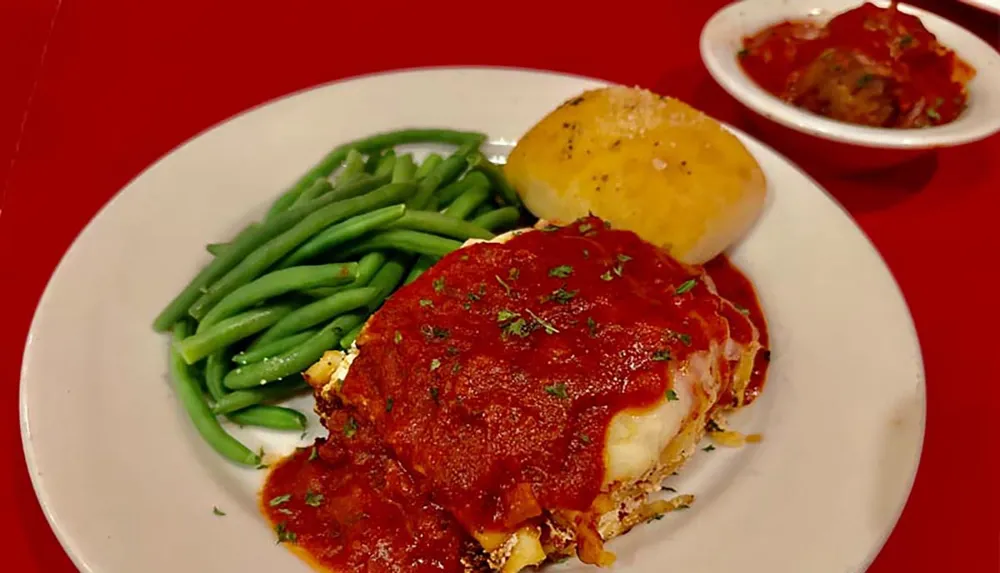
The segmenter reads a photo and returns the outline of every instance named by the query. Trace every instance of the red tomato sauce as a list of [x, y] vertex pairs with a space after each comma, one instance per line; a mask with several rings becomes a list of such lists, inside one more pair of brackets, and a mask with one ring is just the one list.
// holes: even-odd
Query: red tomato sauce
[[[603, 483], [605, 435], [612, 416], [625, 409], [649, 407], [670, 395], [669, 368], [726, 336], [731, 322], [752, 332], [748, 318], [755, 321], [766, 341], [764, 319], [750, 283], [723, 258], [707, 266], [715, 286], [746, 310], [746, 315], [708, 292], [702, 269], [680, 264], [629, 232], [608, 230], [600, 219], [588, 218], [558, 230], [525, 233], [504, 244], [481, 243], [446, 256], [417, 281], [397, 292], [371, 320], [357, 343], [361, 349], [340, 389], [346, 407], [319, 400], [318, 409], [326, 414], [330, 437], [316, 451], [301, 450], [272, 471], [262, 494], [262, 509], [274, 526], [316, 562], [335, 571], [459, 571], [479, 553], [468, 532], [510, 530], [540, 517], [546, 508], [589, 510]], [[763, 381], [766, 362], [761, 365], [758, 390]]]
[[876, 127], [915, 128], [946, 124], [955, 120], [965, 108], [967, 100], [966, 84], [976, 72], [927, 30], [916, 16], [899, 12], [894, 1], [889, 8], [880, 8], [870, 3], [837, 15], [824, 26], [808, 21], [784, 21], [743, 39], [743, 48], [738, 55], [744, 71], [766, 91], [788, 102], [818, 114], [845, 122]]

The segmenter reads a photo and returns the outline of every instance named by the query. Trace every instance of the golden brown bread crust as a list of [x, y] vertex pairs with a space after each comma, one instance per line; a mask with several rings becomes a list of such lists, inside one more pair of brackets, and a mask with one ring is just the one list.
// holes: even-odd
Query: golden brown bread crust
[[691, 264], [703, 264], [735, 242], [751, 227], [763, 208], [766, 191], [765, 176], [754, 158], [735, 136], [710, 117], [680, 101], [639, 89], [617, 86], [586, 91], [551, 112], [524, 135], [510, 155], [504, 170], [531, 212], [540, 218], [564, 223], [592, 213], [621, 228], [632, 230], [649, 242], [664, 247], [676, 259]]

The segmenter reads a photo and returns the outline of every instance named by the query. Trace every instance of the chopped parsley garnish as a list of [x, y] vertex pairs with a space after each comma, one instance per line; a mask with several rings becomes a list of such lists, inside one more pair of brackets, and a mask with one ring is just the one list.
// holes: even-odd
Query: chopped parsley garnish
[[287, 529], [287, 525], [284, 523], [280, 523], [275, 526], [275, 532], [277, 535], [277, 543], [289, 542], [293, 543], [297, 541], [297, 536], [294, 532]]
[[704, 450], [702, 451], [709, 452], [713, 451], [716, 449], [714, 445], [709, 444], [709, 445], [701, 449]]
[[544, 387], [545, 392], [552, 396], [563, 399], [570, 397], [567, 392], [565, 384], [560, 383]]
[[307, 490], [304, 497], [304, 503], [312, 507], [320, 507], [320, 506], [324, 500], [324, 495], [315, 493]]
[[597, 327], [597, 323], [592, 317], [588, 317], [587, 322], [588, 330], [591, 337], [596, 336]]
[[511, 288], [504, 280], [499, 277], [499, 275], [495, 275], [495, 278], [500, 285], [505, 289], [508, 296], [512, 293], [512, 289]]
[[581, 433], [579, 436], [580, 441], [584, 444], [587, 445], [591, 443], [591, 438], [586, 434]]
[[908, 46], [912, 43], [914, 39], [911, 35], [907, 34], [900, 37], [899, 45], [904, 48]]
[[673, 389], [668, 389], [665, 394], [667, 401], [678, 401], [679, 399], [676, 393]]
[[735, 308], [742, 314], [744, 315], [748, 315], [750, 310], [738, 304], [734, 304]]
[[742, 59], [746, 57], [749, 53], [749, 50], [745, 48], [741, 49], [737, 53], [738, 58]]
[[691, 290], [695, 287], [696, 283], [696, 279], [689, 279], [683, 283], [675, 289], [675, 294], [679, 295], [687, 292]]
[[385, 412], [391, 412], [393, 408], [394, 402], [393, 396], [389, 396], [386, 400], [385, 405]]
[[555, 326], [541, 318], [529, 309], [526, 309], [526, 311], [535, 321], [539, 325], [544, 329], [547, 334], [554, 334], [560, 332]]
[[548, 276], [558, 278], [566, 278], [570, 276], [573, 271], [573, 267], [568, 265], [561, 265], [551, 268], [548, 272]]
[[430, 371], [433, 371], [439, 368], [441, 364], [440, 360], [436, 358], [435, 358], [431, 360], [430, 365]]
[[510, 268], [508, 274], [508, 278], [511, 280], [515, 280], [519, 278], [519, 269], [515, 268]]
[[286, 495], [281, 495], [274, 497], [269, 500], [269, 507], [276, 507], [288, 502], [292, 496], [291, 494], [284, 494]]
[[511, 311], [507, 309], [501, 309], [498, 313], [497, 318], [498, 322], [505, 322], [519, 316], [519, 314], [515, 312]]
[[632, 257], [629, 256], [625, 254], [619, 254], [618, 253], [617, 258], [618, 261], [623, 263], [632, 260]]
[[435, 292], [439, 294], [443, 292], [445, 287], [445, 281], [444, 277], [440, 277], [433, 280], [432, 285]]
[[585, 223], [580, 225], [578, 229], [581, 234], [584, 234], [592, 230], [593, 226], [589, 223]]
[[518, 318], [503, 327], [503, 337], [506, 338], [510, 335], [515, 335], [523, 338], [528, 336], [532, 330], [529, 324], [522, 318]]
[[937, 121], [941, 119], [941, 117], [937, 110], [933, 108], [929, 108], [926, 112], [927, 117], [933, 120]]
[[357, 430], [357, 424], [353, 417], [349, 417], [345, 423], [343, 427], [343, 434], [348, 438], [352, 438], [356, 434]]
[[452, 368], [452, 372], [453, 374], [459, 372], [461, 368], [461, 364], [458, 362], [454, 362]]
[[436, 387], [433, 387], [429, 388], [429, 393], [433, 401], [437, 403], [439, 400], [439, 389]]
[[433, 305], [433, 301], [428, 299], [420, 299], [419, 303], [421, 307], [432, 307]]
[[688, 334], [676, 332], [672, 330], [668, 332], [668, 338], [678, 340], [686, 346], [690, 346], [692, 342], [692, 337]]
[[214, 515], [217, 516], [226, 516], [226, 513], [218, 508], [217, 506], [213, 506], [212, 510]]
[[659, 349], [654, 352], [652, 356], [652, 361], [667, 361], [671, 360], [671, 354], [669, 349]]
[[434, 338], [447, 339], [450, 335], [449, 330], [425, 324], [421, 326], [421, 331], [424, 336], [429, 339]]
[[575, 297], [579, 290], [567, 291], [565, 288], [561, 287], [551, 293], [548, 298], [553, 301], [559, 304], [567, 304], [571, 299]]
[[394, 342], [395, 344], [399, 344], [402, 340], [403, 337], [400, 331], [396, 330], [394, 334]]
[[453, 356], [458, 354], [459, 353], [459, 349], [457, 347], [453, 346], [449, 346], [446, 348], [446, 352], [449, 356]]
[[307, 460], [311, 462], [319, 458], [318, 450], [316, 446], [312, 446], [309, 456]]
[[552, 232], [556, 231], [560, 228], [559, 227], [555, 225], [549, 224], [542, 228], [541, 230], [545, 232]]
[[294, 515], [294, 512], [286, 508], [280, 508], [276, 510], [276, 511], [281, 514], [286, 515]]
[[614, 277], [612, 275], [611, 271], [607, 271], [600, 276], [601, 280], [607, 281], [611, 281]]

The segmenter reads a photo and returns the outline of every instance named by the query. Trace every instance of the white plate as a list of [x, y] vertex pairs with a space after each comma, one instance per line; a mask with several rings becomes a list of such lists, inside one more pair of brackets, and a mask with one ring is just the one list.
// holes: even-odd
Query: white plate
[[[307, 91], [250, 111], [187, 142], [131, 182], [83, 231], [57, 268], [39, 304], [25, 351], [21, 391], [22, 436], [29, 469], [42, 506], [62, 543], [82, 570], [95, 573], [256, 572], [306, 572], [310, 569], [279, 545], [256, 509], [255, 493], [264, 473], [229, 466], [198, 439], [172, 393], [166, 375], [166, 338], [150, 331], [151, 319], [208, 259], [204, 244], [229, 238], [242, 224], [260, 215], [276, 193], [337, 142], [385, 129], [423, 125], [483, 130], [496, 138], [514, 139], [551, 108], [598, 81], [536, 72], [487, 69], [438, 69], [373, 76]], [[818, 573], [862, 570], [874, 557], [898, 517], [912, 483], [922, 442], [925, 404], [921, 357], [911, 319], [896, 284], [868, 240], [821, 188], [776, 153], [740, 133], [770, 180], [770, 199], [759, 225], [731, 255], [755, 281], [771, 324], [774, 356], [766, 393], [737, 420], [740, 428], [765, 435], [759, 446], [698, 454], [673, 486], [700, 496], [693, 508], [640, 528], [610, 544], [620, 557], [616, 569], [651, 573], [670, 563], [671, 570], [707, 573]], [[270, 451], [289, 451], [300, 437], [248, 431], [239, 436]], [[559, 570], [591, 570], [573, 561]], [[213, 505], [228, 513], [214, 517]]]
[[994, 14], [1000, 15], [1000, 0], [959, 0], [968, 5], [973, 6], [986, 11], [991, 12]]

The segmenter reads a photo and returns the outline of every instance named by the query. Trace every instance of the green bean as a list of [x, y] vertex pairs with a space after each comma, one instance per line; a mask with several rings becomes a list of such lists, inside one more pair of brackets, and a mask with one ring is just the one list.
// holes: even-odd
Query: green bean
[[495, 235], [487, 230], [465, 221], [448, 215], [430, 211], [407, 211], [403, 216], [389, 225], [386, 229], [407, 229], [429, 233], [461, 240], [472, 238], [491, 239]]
[[242, 426], [254, 426], [277, 430], [298, 431], [305, 430], [307, 423], [306, 416], [297, 410], [273, 405], [255, 405], [239, 411], [231, 413], [227, 417], [233, 422]]
[[349, 349], [356, 339], [364, 325], [363, 324], [356, 327], [346, 334], [340, 341], [340, 347], [345, 350]]
[[372, 279], [370, 285], [378, 289], [378, 296], [369, 304], [368, 310], [373, 313], [396, 289], [405, 275], [410, 264], [411, 257], [403, 255], [396, 255], [391, 258], [383, 265]]
[[213, 401], [219, 401], [227, 392], [222, 382], [228, 370], [228, 366], [226, 359], [226, 353], [225, 349], [221, 349], [214, 352], [208, 356], [205, 367], [205, 385], [208, 392]]
[[[170, 373], [176, 393], [193, 424], [204, 440], [216, 451], [228, 459], [244, 465], [255, 466], [261, 462], [259, 456], [228, 434], [221, 426], [206, 402], [202, 393], [199, 380], [194, 377], [191, 369], [173, 345], [170, 352]], [[185, 339], [188, 333], [187, 321], [180, 321], [173, 328], [173, 339], [175, 344]]]
[[318, 300], [294, 310], [272, 326], [251, 345], [251, 349], [257, 350], [263, 345], [296, 333], [333, 318], [337, 316], [366, 306], [377, 297], [379, 290], [374, 287], [355, 288], [336, 293], [327, 298]]
[[275, 201], [267, 215], [268, 219], [288, 209], [305, 189], [309, 188], [315, 180], [327, 177], [343, 162], [351, 149], [355, 149], [361, 153], [372, 153], [399, 145], [424, 142], [460, 145], [469, 141], [485, 141], [486, 135], [474, 132], [466, 132], [444, 129], [405, 129], [395, 131], [379, 133], [368, 137], [341, 145], [333, 149], [305, 174], [287, 191]]
[[374, 174], [378, 164], [381, 161], [383, 153], [376, 152], [369, 154], [365, 161], [364, 166], [364, 171], [370, 174]]
[[430, 204], [435, 191], [441, 186], [449, 183], [463, 173], [468, 167], [468, 157], [470, 153], [476, 152], [481, 142], [474, 141], [462, 145], [446, 159], [441, 162], [420, 181], [417, 192], [407, 203], [407, 207], [417, 210], [424, 209]]
[[440, 155], [436, 153], [430, 153], [417, 168], [414, 177], [419, 180], [426, 177], [443, 162], [444, 158]]
[[358, 263], [358, 271], [355, 281], [348, 285], [337, 287], [322, 287], [311, 289], [303, 292], [314, 298], [324, 298], [338, 292], [352, 288], [356, 288], [367, 286], [372, 279], [386, 261], [386, 257], [384, 253], [378, 252], [371, 252], [361, 257]]
[[300, 372], [306, 369], [322, 356], [324, 352], [336, 346], [343, 334], [363, 322], [364, 318], [359, 314], [349, 314], [338, 317], [307, 341], [296, 348], [265, 361], [258, 362], [232, 370], [223, 381], [227, 387], [234, 390], [250, 388], [266, 384]]
[[292, 206], [300, 206], [306, 204], [330, 191], [333, 186], [326, 178], [322, 178], [315, 181], [311, 186], [301, 193]]
[[217, 415], [229, 414], [264, 402], [283, 401], [307, 389], [309, 385], [299, 376], [297, 379], [279, 383], [269, 384], [265, 386], [233, 391], [227, 394], [213, 405], [212, 412]]
[[490, 181], [480, 172], [474, 171], [468, 173], [458, 180], [442, 188], [437, 194], [440, 205], [447, 206], [461, 195], [468, 189], [473, 186], [490, 187]]
[[317, 256], [335, 246], [357, 238], [377, 229], [383, 228], [388, 224], [404, 216], [406, 209], [404, 204], [396, 204], [356, 216], [337, 224], [333, 225], [311, 238], [279, 262], [278, 268], [290, 267]]
[[292, 312], [293, 307], [285, 304], [271, 306], [255, 309], [222, 320], [203, 331], [197, 333], [175, 344], [178, 351], [188, 364], [192, 364], [214, 352], [278, 323], [280, 319]]
[[475, 219], [475, 218], [485, 214], [491, 212], [497, 208], [489, 202], [484, 202], [479, 205], [471, 212], [467, 218]]
[[303, 219], [287, 231], [265, 243], [248, 255], [242, 261], [209, 287], [205, 292], [188, 310], [189, 314], [196, 319], [202, 319], [212, 307], [233, 290], [251, 281], [276, 262], [320, 231], [333, 224], [368, 211], [402, 201], [414, 193], [416, 187], [411, 183], [391, 183], [365, 195], [327, 205]]
[[344, 166], [336, 178], [337, 184], [349, 182], [356, 177], [366, 173], [367, 169], [366, 159], [363, 154], [355, 149], [350, 149], [345, 159]]
[[416, 169], [416, 165], [411, 154], [405, 154], [397, 158], [393, 169], [392, 180], [394, 182], [401, 182], [412, 181], [415, 177]]
[[[232, 361], [241, 365], [245, 365], [267, 359], [289, 350], [299, 345], [307, 340], [317, 332], [317, 330], [308, 330], [303, 332], [279, 339], [272, 342], [263, 344], [255, 348], [246, 350], [232, 357]], [[211, 355], [208, 360], [213, 359]]]
[[388, 148], [381, 156], [375, 166], [374, 173], [377, 176], [383, 175], [386, 176], [391, 176], [394, 172], [394, 166], [397, 159], [394, 150]]
[[411, 283], [421, 276], [427, 270], [437, 262], [437, 258], [425, 256], [421, 256], [410, 269], [404, 281], [404, 285], [407, 285]]
[[480, 152], [477, 151], [468, 155], [468, 159], [469, 167], [473, 170], [481, 172], [490, 180], [492, 187], [498, 191], [501, 199], [508, 205], [516, 207], [520, 207], [521, 203], [520, 199], [516, 191], [506, 178], [501, 168], [491, 162]]
[[493, 231], [511, 228], [517, 224], [521, 217], [521, 213], [519, 209], [515, 207], [503, 207], [479, 216], [475, 218], [472, 222], [481, 227]]
[[468, 189], [445, 209], [444, 214], [455, 219], [465, 219], [480, 205], [486, 202], [489, 198], [490, 193], [488, 187], [474, 186]]
[[217, 256], [222, 253], [224, 249], [228, 246], [228, 243], [210, 243], [205, 246], [206, 251], [208, 251], [212, 256]]
[[[261, 223], [252, 223], [240, 232], [228, 245], [229, 247], [199, 272], [191, 282], [162, 310], [153, 323], [154, 330], [161, 332], [170, 328], [187, 313], [189, 309], [211, 285], [232, 270], [257, 249], [272, 239], [284, 233], [306, 218], [337, 200], [337, 196], [332, 192], [307, 204], [289, 209]], [[356, 182], [355, 187], [369, 191], [379, 184], [377, 180]]]
[[357, 263], [342, 263], [336, 264], [291, 267], [266, 274], [232, 291], [216, 304], [203, 318], [196, 331], [202, 332], [213, 324], [240, 311], [282, 294], [322, 286], [333, 286], [350, 283], [356, 278]]
[[403, 229], [395, 229], [376, 233], [360, 241], [341, 251], [340, 256], [349, 258], [359, 254], [377, 250], [396, 250], [411, 253], [440, 257], [460, 247], [462, 243], [458, 241], [420, 232]]

